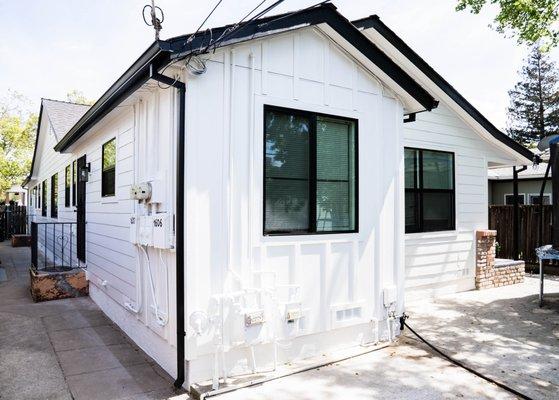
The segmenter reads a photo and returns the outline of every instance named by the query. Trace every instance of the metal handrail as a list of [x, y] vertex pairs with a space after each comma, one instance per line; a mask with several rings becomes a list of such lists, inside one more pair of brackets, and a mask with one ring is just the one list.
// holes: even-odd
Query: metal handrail
[[37, 270], [69, 270], [78, 266], [78, 261], [75, 246], [76, 222], [70, 221], [31, 221], [31, 255], [33, 268]]

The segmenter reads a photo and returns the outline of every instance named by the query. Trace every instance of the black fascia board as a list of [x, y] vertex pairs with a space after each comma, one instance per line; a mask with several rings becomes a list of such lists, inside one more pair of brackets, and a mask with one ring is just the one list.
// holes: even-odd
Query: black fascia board
[[488, 120], [449, 83], [387, 26], [383, 23], [377, 15], [373, 15], [368, 17], [353, 21], [353, 25], [360, 29], [366, 29], [373, 28], [422, 72], [442, 90], [477, 122], [495, 138], [526, 158], [533, 160], [535, 156], [531, 151], [515, 141], [497, 128]]
[[[427, 110], [431, 110], [439, 104], [428, 92], [374, 44], [348, 20], [338, 13], [332, 4], [325, 4], [315, 7], [259, 19], [242, 24], [223, 44], [229, 44], [233, 41], [249, 40], [260, 35], [272, 34], [280, 30], [326, 23], [378, 67]], [[117, 105], [144, 84], [149, 78], [150, 63], [157, 70], [180, 58], [184, 58], [195, 50], [204, 49], [212, 38], [217, 38], [233, 25], [227, 25], [191, 35], [185, 35], [153, 43], [138, 59], [102, 96], [84, 115], [54, 148], [58, 152], [65, 151]]]
[[29, 174], [22, 183], [21, 186], [22, 188], [28, 184], [32, 177], [36, 159], [39, 140], [39, 132], [41, 124], [41, 122], [43, 114], [43, 101], [41, 98], [41, 102], [39, 114], [37, 122], [36, 134], [35, 141], [33, 156], [30, 169]]
[[[267, 33], [273, 33], [304, 26], [327, 24], [379, 68], [427, 110], [431, 110], [437, 107], [438, 103], [428, 92], [373, 43], [348, 20], [336, 11], [335, 7], [329, 4], [324, 5], [291, 13], [283, 14], [252, 21], [240, 26], [237, 32], [230, 35], [224, 43], [244, 41], [263, 36]], [[204, 49], [212, 38], [220, 37], [231, 25], [229, 25], [196, 34], [189, 42], [186, 36], [178, 37], [169, 41], [173, 53], [170, 59], [178, 59], [186, 56], [198, 49]]]
[[150, 70], [151, 64], [159, 68], [169, 63], [169, 58], [168, 47], [166, 43], [161, 41], [155, 41], [134, 63], [100, 98], [80, 119], [62, 139], [54, 147], [55, 151], [62, 152], [82, 137], [86, 132], [124, 100], [149, 80]]

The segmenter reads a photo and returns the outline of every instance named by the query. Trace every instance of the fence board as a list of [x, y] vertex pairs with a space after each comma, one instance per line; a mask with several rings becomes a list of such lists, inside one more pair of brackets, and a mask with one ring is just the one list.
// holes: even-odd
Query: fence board
[[[540, 207], [536, 205], [523, 205], [519, 207], [519, 258], [529, 263], [537, 263], [538, 259], [535, 253], [535, 248], [541, 245], [538, 241], [538, 235], [540, 216]], [[489, 206], [489, 228], [497, 231], [497, 241], [499, 245], [497, 249], [497, 257], [511, 259], [515, 258], [513, 252], [513, 219], [514, 207], [510, 205]], [[543, 205], [544, 232], [542, 244], [550, 244], [552, 240], [552, 223], [553, 207], [550, 205]]]

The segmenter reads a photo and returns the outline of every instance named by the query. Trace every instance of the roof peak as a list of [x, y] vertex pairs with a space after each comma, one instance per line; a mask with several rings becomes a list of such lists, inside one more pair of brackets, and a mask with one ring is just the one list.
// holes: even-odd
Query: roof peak
[[41, 101], [49, 101], [61, 103], [76, 105], [80, 106], [91, 107], [91, 105], [80, 103], [73, 102], [61, 100], [54, 99], [48, 98], [41, 98]]

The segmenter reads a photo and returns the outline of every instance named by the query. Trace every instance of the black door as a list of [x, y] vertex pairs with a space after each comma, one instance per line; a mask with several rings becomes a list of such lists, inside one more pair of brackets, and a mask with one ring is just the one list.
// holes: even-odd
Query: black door
[[87, 173], [81, 172], [86, 169], [86, 154], [77, 160], [78, 177], [77, 190], [77, 232], [77, 258], [83, 262], [86, 262], [86, 193]]

